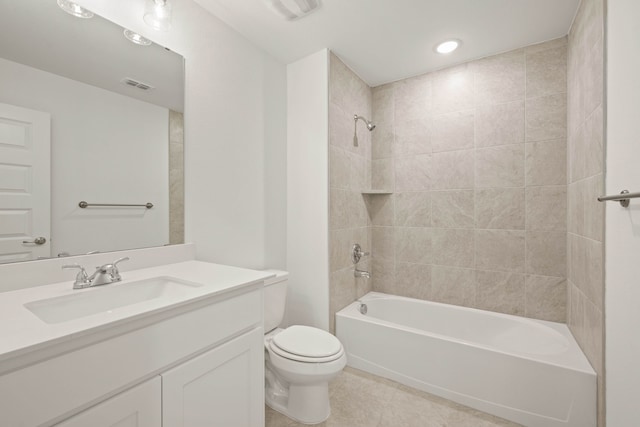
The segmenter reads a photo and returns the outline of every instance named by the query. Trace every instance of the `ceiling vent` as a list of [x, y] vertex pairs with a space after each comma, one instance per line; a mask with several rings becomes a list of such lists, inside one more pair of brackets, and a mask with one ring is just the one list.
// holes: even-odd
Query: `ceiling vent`
[[287, 20], [291, 21], [299, 19], [309, 14], [319, 8], [320, 4], [320, 0], [265, 0], [269, 7], [279, 15]]
[[142, 90], [150, 90], [155, 89], [155, 87], [131, 78], [123, 78], [120, 82], [128, 86], [135, 87]]

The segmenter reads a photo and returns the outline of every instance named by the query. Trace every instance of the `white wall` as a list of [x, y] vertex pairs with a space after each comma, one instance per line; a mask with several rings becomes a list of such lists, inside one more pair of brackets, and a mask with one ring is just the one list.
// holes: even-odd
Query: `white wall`
[[[168, 109], [147, 103], [0, 58], [0, 102], [51, 113], [51, 256], [64, 252], [80, 254], [95, 250], [103, 251], [164, 245], [168, 242]], [[97, 203], [154, 203], [154, 209], [80, 209], [77, 204], [82, 200]]]
[[329, 330], [329, 280], [328, 213], [329, 207], [328, 148], [328, 78], [329, 50], [323, 50], [287, 66], [287, 269], [290, 273], [289, 280], [286, 322], [290, 324], [303, 324]]
[[[254, 46], [232, 29], [190, 0], [174, 0], [172, 30], [166, 33], [156, 32], [145, 25], [142, 19], [145, 1], [117, 0], [76, 0], [79, 4], [121, 25], [131, 29], [183, 55], [186, 59], [185, 148], [185, 240], [197, 243], [198, 259], [252, 268], [283, 267], [286, 243], [281, 219], [287, 214], [284, 199], [266, 201], [266, 188], [272, 195], [282, 183], [286, 172], [282, 166], [285, 129], [285, 66]], [[280, 156], [265, 155], [265, 149], [280, 150]], [[272, 235], [267, 231], [279, 229], [278, 236]], [[267, 246], [275, 257], [266, 257]]]
[[[605, 293], [606, 361], [607, 425], [611, 427], [637, 425], [640, 414], [637, 395], [640, 387], [640, 284], [638, 267], [640, 260], [640, 200], [634, 199], [626, 210], [614, 202], [607, 202], [606, 219], [605, 261], [606, 277]], [[607, 127], [606, 194], [616, 194], [625, 189], [634, 192], [640, 191], [640, 119], [640, 80], [637, 73], [640, 68], [640, 51], [637, 44], [640, 39], [640, 27], [637, 22], [640, 15], [640, 3], [636, 0], [617, 0], [608, 2], [607, 43], [608, 54], [607, 75]]]

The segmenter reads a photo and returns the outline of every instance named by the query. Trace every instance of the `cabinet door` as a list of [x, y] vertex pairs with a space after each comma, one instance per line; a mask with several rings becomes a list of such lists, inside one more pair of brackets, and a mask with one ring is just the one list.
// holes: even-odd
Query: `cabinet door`
[[131, 389], [121, 393], [60, 423], [56, 427], [157, 427], [162, 426], [161, 415], [161, 382], [160, 377], [156, 377]]
[[263, 332], [262, 328], [257, 328], [178, 366], [162, 375], [163, 415], [163, 427], [264, 427], [264, 361]]

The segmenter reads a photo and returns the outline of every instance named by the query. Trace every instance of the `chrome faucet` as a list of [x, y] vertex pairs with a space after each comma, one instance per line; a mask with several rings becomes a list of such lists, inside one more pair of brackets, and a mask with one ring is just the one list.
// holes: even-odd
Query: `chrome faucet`
[[368, 252], [363, 252], [361, 246], [357, 243], [352, 246], [352, 251], [351, 255], [352, 263], [355, 265], [354, 270], [354, 277], [358, 278], [362, 278], [369, 279], [371, 275], [368, 271], [359, 270], [357, 266], [358, 262], [360, 261], [362, 257], [368, 256], [371, 254]]
[[88, 276], [85, 269], [81, 265], [77, 264], [63, 265], [62, 269], [70, 269], [74, 268], [80, 270], [77, 275], [72, 289], [81, 289], [89, 287], [98, 286], [117, 282], [123, 280], [117, 267], [118, 263], [129, 260], [129, 257], [123, 257], [109, 264], [107, 264], [97, 267], [95, 272], [90, 276]]

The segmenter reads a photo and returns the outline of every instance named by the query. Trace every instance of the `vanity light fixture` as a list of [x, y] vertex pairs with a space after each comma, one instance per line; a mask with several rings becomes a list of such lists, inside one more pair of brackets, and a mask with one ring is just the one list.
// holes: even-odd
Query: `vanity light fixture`
[[169, 0], [146, 0], [145, 12], [143, 18], [146, 24], [147, 24], [156, 30], [163, 31], [168, 31], [171, 26], [171, 14], [172, 6]]
[[443, 54], [447, 54], [451, 53], [457, 49], [461, 44], [460, 40], [452, 39], [451, 40], [447, 40], [436, 45], [435, 50], [438, 53]]
[[152, 44], [151, 40], [148, 39], [144, 37], [139, 34], [132, 31], [128, 29], [124, 29], [124, 36], [129, 40], [135, 44], [144, 46], [148, 46]]
[[93, 17], [94, 15], [92, 12], [82, 7], [71, 1], [67, 0], [57, 0], [57, 3], [60, 8], [66, 12], [76, 17], [88, 19]]

